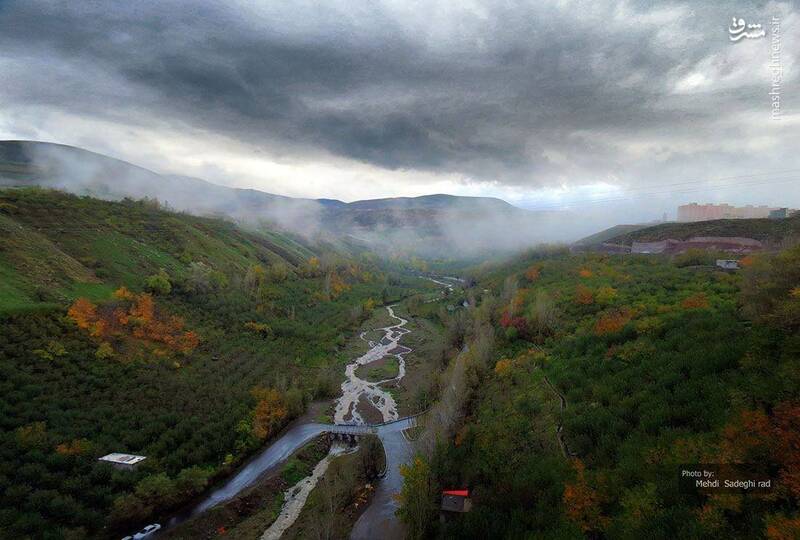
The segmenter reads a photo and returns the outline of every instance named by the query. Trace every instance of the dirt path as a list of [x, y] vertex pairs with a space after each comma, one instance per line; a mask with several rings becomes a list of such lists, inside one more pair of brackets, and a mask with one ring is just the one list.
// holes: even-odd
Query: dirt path
[[[561, 450], [565, 458], [569, 459], [576, 456], [576, 454], [570, 451], [563, 437], [563, 420], [559, 418], [556, 431], [556, 437]], [[543, 379], [547, 385], [558, 397], [560, 401], [560, 409], [562, 417], [567, 407], [567, 402], [565, 398], [549, 380], [545, 375]]]
[[261, 535], [260, 540], [278, 540], [289, 527], [294, 523], [301, 512], [309, 495], [325, 473], [331, 461], [336, 457], [354, 451], [343, 445], [334, 445], [326, 457], [321, 460], [314, 468], [311, 475], [301, 480], [285, 492], [284, 503], [280, 514], [268, 529]]

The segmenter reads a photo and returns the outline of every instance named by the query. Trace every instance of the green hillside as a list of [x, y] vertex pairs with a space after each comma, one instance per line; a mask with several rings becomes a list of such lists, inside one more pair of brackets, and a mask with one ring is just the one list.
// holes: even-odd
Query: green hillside
[[[800, 247], [782, 253], [754, 255], [739, 274], [680, 267], [672, 260], [642, 256], [572, 255], [563, 249], [532, 251], [506, 264], [476, 270], [477, 285], [467, 294], [479, 299], [471, 317], [474, 328], [491, 328], [492, 342], [481, 329], [471, 348], [463, 397], [466, 415], [452, 428], [452, 436], [429, 456], [422, 455], [405, 474], [403, 519], [423, 536], [447, 538], [738, 538], [795, 538], [798, 531], [800, 490], [796, 472], [800, 469]], [[772, 479], [774, 490], [760, 493], [738, 490], [715, 496], [695, 490], [682, 492], [677, 485], [680, 464], [742, 463], [745, 471]], [[439, 490], [469, 488], [474, 507], [470, 513], [438, 521]], [[726, 230], [743, 234], [748, 223], [735, 222]]]
[[624, 224], [614, 226], [576, 241], [574, 245], [581, 246], [592, 246], [601, 244], [626, 234], [634, 232], [647, 227], [647, 225], [635, 224], [628, 225]]
[[[369, 255], [349, 257], [273, 232], [247, 232], [226, 221], [168, 212], [149, 200], [111, 202], [37, 189], [0, 190], [0, 506], [0, 538], [51, 538], [120, 537], [130, 528], [155, 519], [188, 500], [219, 476], [231, 470], [303, 410], [310, 399], [327, 397], [338, 389], [344, 338], [365, 319], [371, 306], [414, 292], [418, 280], [401, 276]], [[147, 459], [135, 472], [114, 471], [96, 460], [111, 451], [147, 455]]]
[[73, 298], [96, 289], [101, 295], [110, 291], [100, 283], [142, 288], [146, 277], [163, 268], [177, 279], [185, 278], [189, 262], [203, 262], [224, 273], [245, 272], [249, 265], [283, 263], [294, 269], [314, 254], [310, 249], [282, 235], [272, 232], [261, 234], [246, 233], [229, 222], [162, 211], [156, 202], [109, 202], [52, 191], [31, 189], [0, 191], [0, 272], [8, 276], [15, 291], [13, 297], [25, 296], [34, 302]]
[[726, 219], [687, 223], [669, 223], [661, 224], [618, 235], [607, 241], [611, 242], [630, 245], [633, 241], [642, 242], [655, 241], [667, 239], [685, 240], [697, 236], [715, 236], [744, 237], [756, 239], [771, 245], [779, 245], [783, 240], [792, 238], [800, 235], [800, 214], [786, 219]]

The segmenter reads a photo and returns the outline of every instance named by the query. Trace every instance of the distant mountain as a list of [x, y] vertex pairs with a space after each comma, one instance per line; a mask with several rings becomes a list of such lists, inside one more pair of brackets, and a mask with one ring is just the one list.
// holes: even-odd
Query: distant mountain
[[458, 196], [443, 194], [436, 194], [414, 197], [401, 197], [355, 201], [347, 204], [348, 208], [363, 210], [410, 209], [436, 209], [457, 208], [466, 210], [479, 208], [490, 208], [510, 211], [519, 209], [500, 199], [494, 198]]
[[350, 203], [329, 199], [309, 199], [286, 197], [256, 190], [226, 187], [188, 176], [163, 175], [127, 162], [71, 146], [35, 141], [0, 141], [0, 186], [37, 185], [108, 200], [154, 198], [177, 210], [203, 215], [221, 215], [252, 224], [266, 223], [307, 237], [348, 239], [391, 252], [413, 252], [428, 255], [466, 255], [515, 249], [543, 241], [568, 240], [563, 226], [574, 218], [564, 213], [546, 213], [525, 211], [497, 198], [465, 197], [442, 194], [354, 201]]
[[343, 205], [342, 201], [302, 199], [280, 196], [256, 190], [226, 187], [188, 176], [162, 175], [127, 162], [71, 146], [33, 141], [0, 141], [0, 185], [38, 185], [110, 200], [126, 198], [155, 198], [177, 210], [207, 215], [219, 214], [245, 221], [271, 221], [278, 225], [293, 229], [296, 222], [305, 220], [307, 230], [316, 230], [317, 224], [315, 217], [322, 208]]

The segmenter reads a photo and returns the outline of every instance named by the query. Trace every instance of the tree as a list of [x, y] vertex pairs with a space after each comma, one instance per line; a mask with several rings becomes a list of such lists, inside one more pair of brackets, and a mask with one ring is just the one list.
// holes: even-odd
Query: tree
[[409, 465], [400, 465], [400, 472], [403, 478], [403, 485], [398, 497], [400, 507], [397, 513], [400, 519], [407, 526], [407, 537], [413, 540], [425, 538], [431, 524], [435, 519], [437, 510], [435, 498], [436, 492], [428, 462], [420, 456], [416, 456]]
[[175, 482], [165, 473], [159, 473], [157, 474], [148, 476], [141, 480], [136, 486], [135, 491], [135, 495], [147, 505], [154, 507], [170, 506], [175, 503], [177, 494]]
[[383, 448], [378, 438], [374, 436], [368, 436], [363, 438], [360, 444], [361, 449], [360, 454], [360, 464], [362, 473], [365, 479], [370, 480], [377, 478], [378, 474], [381, 472], [379, 468], [383, 460]]
[[628, 323], [632, 318], [632, 314], [627, 310], [622, 309], [610, 311], [604, 314], [597, 320], [594, 326], [594, 333], [599, 336], [617, 333], [621, 331]]
[[306, 266], [306, 272], [309, 277], [315, 277], [319, 275], [320, 270], [321, 266], [320, 260], [317, 256], [313, 256], [308, 259]]
[[162, 267], [159, 272], [148, 277], [145, 282], [145, 288], [152, 293], [156, 295], [160, 295], [164, 296], [169, 294], [172, 288], [170, 278], [166, 271]]
[[266, 389], [256, 387], [251, 393], [258, 401], [253, 412], [253, 434], [261, 440], [267, 439], [279, 429], [288, 414], [287, 408], [281, 395], [276, 389]]
[[96, 358], [100, 360], [105, 360], [114, 357], [114, 351], [110, 343], [106, 342], [102, 342], [98, 348], [95, 353]]
[[80, 329], [89, 329], [97, 320], [96, 306], [92, 302], [85, 298], [81, 297], [76, 300], [71, 306], [68, 311], [68, 315], [77, 325]]
[[155, 314], [155, 304], [152, 295], [147, 293], [143, 293], [136, 296], [135, 297], [133, 305], [130, 307], [129, 312], [130, 319], [136, 324], [143, 327], [149, 324], [153, 321]]
[[221, 272], [214, 269], [202, 262], [192, 262], [189, 266], [189, 274], [186, 281], [186, 288], [189, 292], [201, 294], [219, 290], [227, 287], [228, 281], [227, 277]]
[[526, 270], [524, 274], [526, 279], [530, 282], [534, 282], [540, 277], [541, 269], [541, 265], [536, 264], [531, 266]]
[[781, 515], [770, 516], [767, 520], [767, 524], [765, 533], [768, 540], [795, 540], [800, 537], [800, 516], [788, 517]]
[[266, 281], [266, 272], [263, 266], [255, 264], [249, 267], [244, 280], [245, 287], [253, 291], [258, 290]]
[[131, 524], [139, 522], [147, 518], [153, 511], [153, 506], [149, 505], [140, 497], [131, 493], [116, 498], [113, 503], [110, 517], [112, 522], [119, 525], [124, 524]]
[[244, 324], [244, 327], [260, 335], [265, 338], [267, 338], [271, 336], [273, 332], [271, 327], [265, 323], [261, 323], [253, 321], [249, 321]]
[[576, 287], [575, 296], [575, 300], [577, 304], [584, 305], [590, 305], [594, 303], [594, 296], [592, 290], [584, 285], [580, 284]]
[[543, 291], [539, 291], [536, 295], [534, 302], [529, 308], [527, 314], [528, 326], [536, 337], [543, 338], [554, 334], [558, 325], [558, 310], [555, 303], [549, 295]]
[[653, 483], [648, 483], [627, 490], [623, 496], [621, 502], [623, 510], [621, 521], [624, 525], [625, 530], [632, 532], [641, 527], [646, 523], [652, 520], [661, 506], [657, 494], [657, 486]]
[[280, 262], [272, 264], [269, 268], [268, 277], [271, 282], [276, 283], [282, 283], [288, 278], [289, 274], [289, 270], [286, 264]]
[[91, 443], [85, 439], [73, 439], [71, 441], [59, 444], [56, 448], [56, 452], [61, 455], [74, 456], [82, 455], [88, 452], [91, 448]]
[[705, 294], [701, 293], [697, 293], [684, 299], [681, 303], [681, 307], [685, 309], [705, 309], [709, 307], [709, 303], [708, 299]]
[[16, 438], [20, 445], [27, 448], [40, 447], [46, 445], [48, 437], [45, 422], [35, 422], [21, 427], [16, 430]]
[[563, 495], [563, 501], [568, 519], [577, 525], [585, 533], [603, 530], [609, 524], [609, 518], [601, 514], [601, 499], [597, 492], [589, 483], [586, 477], [585, 466], [581, 460], [575, 459], [572, 464], [576, 475], [575, 481], [565, 484]]
[[188, 498], [202, 491], [207, 485], [212, 471], [195, 466], [182, 470], [175, 479], [175, 490], [183, 497]]
[[611, 287], [600, 287], [595, 294], [595, 298], [599, 304], [607, 305], [612, 303], [617, 297], [617, 290]]
[[510, 373], [512, 366], [512, 360], [507, 358], [503, 358], [496, 362], [494, 370], [496, 374], [502, 377], [506, 376]]
[[789, 329], [800, 329], [800, 297], [793, 292], [800, 284], [800, 245], [770, 257], [765, 255], [753, 258], [743, 272], [741, 299], [745, 315], [755, 320], [778, 328]]
[[124, 286], [120, 286], [117, 290], [114, 291], [113, 296], [118, 300], [123, 300], [128, 301], [134, 299], [134, 294]]

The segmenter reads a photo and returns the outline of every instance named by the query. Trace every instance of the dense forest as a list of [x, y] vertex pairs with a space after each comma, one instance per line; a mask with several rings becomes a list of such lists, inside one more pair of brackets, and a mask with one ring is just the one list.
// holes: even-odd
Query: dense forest
[[[504, 264], [483, 265], [475, 270], [473, 327], [488, 322], [492, 328], [491, 352], [468, 355], [464, 414], [431, 454], [421, 453], [405, 471], [402, 515], [412, 537], [473, 538], [752, 538], [788, 539], [800, 537], [800, 332], [800, 246], [780, 252], [746, 256], [737, 272], [686, 264], [685, 257], [576, 255], [557, 248], [535, 250]], [[678, 473], [681, 464], [740, 463], [748, 471], [774, 480], [773, 489], [763, 492], [739, 490], [716, 494], [679, 490]], [[471, 512], [439, 521], [439, 490], [469, 488], [474, 505]]]
[[[0, 538], [66, 538], [109, 537], [181, 505], [237, 465], [304, 410], [310, 399], [330, 397], [338, 391], [345, 338], [377, 306], [432, 286], [365, 252], [337, 252], [324, 244], [267, 230], [246, 231], [227, 221], [175, 213], [150, 200], [110, 202], [39, 189], [0, 190], [0, 503]], [[136, 470], [122, 472], [96, 460], [110, 452], [128, 452], [148, 457]]]

